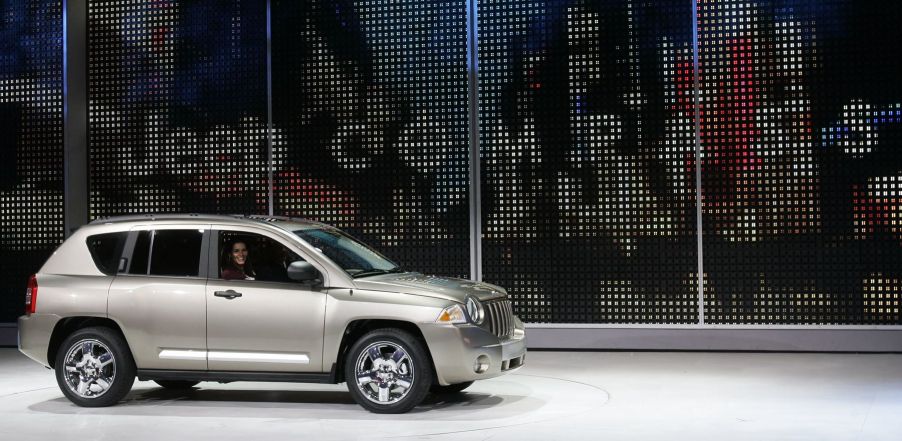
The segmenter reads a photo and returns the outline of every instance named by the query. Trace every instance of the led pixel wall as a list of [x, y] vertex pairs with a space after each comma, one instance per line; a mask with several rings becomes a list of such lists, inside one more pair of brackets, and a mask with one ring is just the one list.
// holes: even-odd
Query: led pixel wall
[[33, 1], [17, 0], [0, 2], [0, 281], [0, 322], [14, 322], [24, 309], [24, 295], [28, 276], [36, 271], [63, 238], [63, 124], [62, 1]]
[[705, 309], [708, 323], [772, 324], [902, 324], [900, 297], [902, 289], [902, 253], [899, 208], [902, 173], [902, 62], [896, 54], [902, 53], [902, 8], [897, 1], [780, 1], [699, 1], [698, 10], [701, 115], [700, 122], [704, 237]]
[[[469, 135], [478, 129], [479, 145], [483, 279], [507, 287], [520, 317], [535, 323], [699, 324], [854, 325], [902, 325], [902, 195], [902, 46], [902, 3], [886, 0], [661, 0], [482, 0], [475, 3], [477, 30], [467, 28], [469, 2], [399, 0], [87, 1], [90, 217], [149, 212], [265, 213], [309, 217], [345, 228], [414, 271], [469, 276]], [[21, 311], [25, 280], [63, 238], [62, 4], [58, 1], [0, 2], [0, 219], [1, 278], [0, 322], [13, 321]], [[468, 38], [475, 38], [478, 63], [478, 128], [468, 124]], [[705, 281], [699, 297], [699, 256]]]
[[267, 213], [267, 179], [266, 2], [250, 1], [201, 2], [160, 0], [131, 2], [89, 0], [88, 5], [90, 197], [90, 218], [119, 214], [173, 212]]
[[479, 1], [479, 62], [483, 203], [483, 279], [507, 287], [514, 301], [516, 312], [528, 322], [621, 323], [696, 323], [698, 315], [694, 156], [692, 37], [691, 1], [537, 1]]
[[312, 218], [338, 226], [374, 245], [406, 267], [423, 272], [467, 276], [469, 261], [467, 64], [467, 2], [427, 1], [366, 1], [328, 0], [304, 2], [273, 0], [272, 46], [275, 194], [275, 213]]

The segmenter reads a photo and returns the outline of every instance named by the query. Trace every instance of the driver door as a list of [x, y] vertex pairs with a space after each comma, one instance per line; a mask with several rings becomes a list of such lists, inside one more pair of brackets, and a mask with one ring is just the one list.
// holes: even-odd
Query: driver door
[[[210, 252], [211, 267], [206, 288], [208, 365], [211, 371], [301, 372], [316, 373], [324, 372], [322, 360], [326, 291], [321, 284], [314, 285], [289, 281], [285, 269], [292, 261], [303, 260], [298, 250], [284, 244], [284, 239], [280, 239], [268, 232], [247, 228], [214, 226]], [[229, 245], [242, 240], [247, 248], [246, 280], [227, 280], [222, 277], [222, 267], [228, 265]]]

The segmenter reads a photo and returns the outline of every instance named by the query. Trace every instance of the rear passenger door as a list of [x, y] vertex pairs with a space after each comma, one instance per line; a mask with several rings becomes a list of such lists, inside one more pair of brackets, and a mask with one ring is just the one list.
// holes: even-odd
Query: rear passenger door
[[119, 263], [119, 272], [110, 287], [108, 305], [109, 316], [121, 325], [139, 369], [207, 370], [204, 286], [206, 282], [207, 253], [210, 231], [210, 225], [155, 225], [151, 227], [137, 227], [133, 229], [126, 244], [122, 259]]

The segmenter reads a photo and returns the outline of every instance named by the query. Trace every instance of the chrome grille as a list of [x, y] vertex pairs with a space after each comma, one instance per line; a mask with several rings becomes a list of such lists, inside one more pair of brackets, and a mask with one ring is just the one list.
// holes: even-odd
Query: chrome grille
[[499, 338], [507, 338], [512, 335], [514, 328], [512, 308], [511, 300], [506, 299], [488, 302], [484, 304], [486, 312], [486, 324], [491, 332]]

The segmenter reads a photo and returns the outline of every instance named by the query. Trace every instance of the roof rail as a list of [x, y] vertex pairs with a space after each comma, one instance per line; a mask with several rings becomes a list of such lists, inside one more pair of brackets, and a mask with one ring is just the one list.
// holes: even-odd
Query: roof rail
[[302, 218], [283, 216], [234, 214], [181, 213], [148, 213], [146, 214], [124, 215], [101, 217], [90, 222], [89, 225], [105, 224], [123, 222], [146, 221], [171, 220], [195, 220], [204, 219], [212, 221], [221, 220], [241, 219], [263, 223], [284, 222], [295, 222], [317, 224], [329, 226], [320, 222], [308, 219]]

